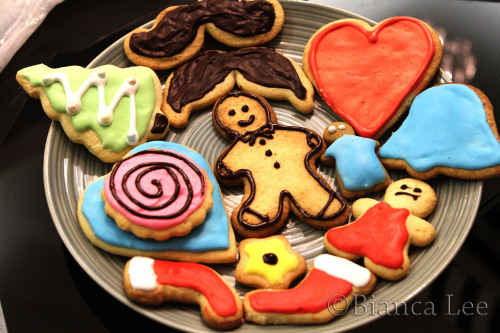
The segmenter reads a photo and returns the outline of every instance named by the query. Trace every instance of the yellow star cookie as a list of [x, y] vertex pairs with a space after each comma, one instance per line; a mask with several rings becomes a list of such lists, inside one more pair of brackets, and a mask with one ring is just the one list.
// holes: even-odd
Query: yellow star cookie
[[253, 287], [258, 288], [287, 289], [293, 280], [305, 272], [307, 266], [304, 258], [292, 248], [287, 239], [281, 235], [260, 239], [246, 239], [241, 242], [239, 246], [240, 254], [240, 259], [235, 272], [236, 281], [242, 284]]

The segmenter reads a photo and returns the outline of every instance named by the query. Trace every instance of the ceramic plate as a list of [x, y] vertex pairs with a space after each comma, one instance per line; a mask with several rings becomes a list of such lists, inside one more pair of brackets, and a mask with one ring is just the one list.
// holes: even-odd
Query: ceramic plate
[[[53, 220], [62, 240], [81, 267], [103, 288], [117, 299], [135, 310], [156, 321], [181, 330], [196, 331], [208, 329], [202, 321], [198, 307], [193, 305], [165, 305], [155, 309], [140, 306], [129, 301], [122, 290], [122, 272], [126, 259], [102, 251], [91, 245], [80, 229], [77, 219], [77, 201], [79, 196], [92, 181], [110, 170], [111, 165], [103, 164], [83, 147], [70, 142], [58, 123], [53, 123], [49, 132], [46, 145], [44, 165], [44, 180], [47, 199]], [[368, 309], [353, 307], [345, 314], [327, 324], [307, 327], [308, 332], [314, 332], [351, 329], [365, 324], [387, 311], [387, 305], [391, 310], [398, 304], [408, 301], [434, 280], [453, 258], [465, 239], [473, 223], [479, 204], [482, 187], [481, 181], [465, 181], [443, 177], [439, 177], [429, 182], [437, 192], [438, 200], [436, 211], [427, 219], [436, 227], [437, 235], [435, 241], [426, 248], [410, 248], [412, 267], [406, 279], [393, 283], [380, 280], [370, 296]], [[300, 63], [304, 47], [312, 34], [320, 27], [332, 21], [345, 18], [357, 18], [374, 23], [354, 14], [326, 6], [300, 2], [282, 1], [286, 18], [283, 30], [278, 37], [266, 45], [276, 49]], [[228, 144], [214, 130], [209, 109], [191, 115], [187, 129], [169, 131], [165, 140], [179, 143], [193, 148], [203, 155], [212, 166], [217, 157]], [[281, 124], [305, 126], [321, 133], [328, 124], [337, 119], [317, 94], [315, 101], [315, 109], [311, 115], [302, 115], [285, 102], [271, 102]], [[283, 232], [291, 243], [310, 263], [318, 254], [323, 253], [323, 232], [312, 229], [292, 216]], [[111, 64], [121, 67], [133, 66], [123, 54], [123, 37], [108, 48], [91, 63], [89, 67]], [[242, 188], [222, 188], [229, 214], [242, 196]], [[235, 265], [212, 265], [234, 286]], [[245, 323], [237, 330], [242, 332], [266, 330], [270, 331], [283, 330], [283, 326], [263, 327]], [[333, 168], [320, 166], [319, 170], [331, 184], [335, 186]], [[297, 326], [286, 326], [287, 332], [302, 332], [305, 327]], [[390, 172], [393, 180], [408, 176], [402, 172]], [[223, 48], [214, 41], [208, 41], [206, 48]], [[238, 284], [235, 289], [242, 295], [248, 290]], [[158, 72], [163, 82], [169, 72]], [[441, 72], [437, 81], [448, 81]]]

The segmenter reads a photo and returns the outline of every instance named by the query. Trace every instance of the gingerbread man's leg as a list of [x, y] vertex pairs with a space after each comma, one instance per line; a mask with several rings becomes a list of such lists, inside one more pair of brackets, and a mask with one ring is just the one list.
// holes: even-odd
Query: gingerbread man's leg
[[288, 216], [288, 212], [290, 208], [290, 200], [282, 196], [282, 190], [270, 191], [270, 188], [254, 187], [254, 191], [248, 191], [249, 195], [245, 195], [239, 206], [235, 208], [231, 217], [233, 226], [240, 235], [246, 235], [254, 237], [264, 237], [272, 234], [280, 229], [283, 225]]
[[[304, 177], [290, 186], [289, 194], [292, 202], [292, 211], [302, 220], [316, 228], [327, 229], [344, 223], [349, 215], [349, 208], [345, 200], [342, 198], [321, 179], [316, 175], [309, 175], [308, 177]], [[295, 199], [300, 197], [300, 200]]]

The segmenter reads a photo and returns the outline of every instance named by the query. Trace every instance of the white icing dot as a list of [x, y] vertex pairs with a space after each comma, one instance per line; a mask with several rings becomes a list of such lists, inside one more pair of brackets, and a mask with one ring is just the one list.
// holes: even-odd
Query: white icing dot
[[101, 70], [97, 71], [97, 76], [100, 78], [105, 78], [106, 76], [106, 72], [104, 70]]
[[112, 120], [112, 118], [110, 114], [105, 114], [101, 115], [99, 120], [99, 124], [104, 126], [109, 125], [111, 124]]
[[69, 102], [67, 108], [67, 112], [72, 115], [76, 114], [80, 111], [80, 107], [79, 103], [75, 102]]
[[347, 127], [343, 124], [339, 125], [339, 127], [340, 130], [345, 130], [346, 128]]
[[48, 76], [44, 76], [46, 77], [42, 78], [42, 85], [45, 86], [49, 86], [53, 84], [55, 80]]
[[136, 79], [132, 77], [127, 79], [127, 83], [131, 85], [135, 85], [136, 83]]
[[136, 133], [127, 133], [127, 138], [126, 140], [129, 145], [133, 145], [137, 144], [138, 140], [138, 134]]
[[336, 128], [334, 125], [332, 125], [328, 127], [328, 132], [331, 133], [335, 133], [337, 129]]

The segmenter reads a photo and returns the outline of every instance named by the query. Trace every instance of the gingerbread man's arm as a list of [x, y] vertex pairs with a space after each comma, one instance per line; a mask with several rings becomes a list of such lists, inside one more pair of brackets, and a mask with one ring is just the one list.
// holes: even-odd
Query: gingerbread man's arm
[[435, 228], [428, 222], [420, 218], [410, 214], [407, 220], [406, 224], [409, 234], [409, 240], [412, 245], [419, 246], [425, 246], [431, 243], [434, 238], [435, 234]]
[[380, 202], [376, 200], [371, 198], [362, 198], [357, 200], [352, 204], [352, 212], [354, 219], [357, 219], [370, 208]]

